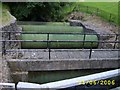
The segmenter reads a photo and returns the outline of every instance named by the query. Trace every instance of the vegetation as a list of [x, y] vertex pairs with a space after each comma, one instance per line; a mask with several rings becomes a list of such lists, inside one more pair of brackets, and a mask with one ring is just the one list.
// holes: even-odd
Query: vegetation
[[117, 16], [118, 12], [118, 2], [86, 2], [84, 3], [80, 3], [80, 5], [82, 5], [92, 7], [98, 8], [105, 11], [106, 12], [114, 14], [116, 14]]
[[107, 20], [115, 23], [118, 24], [118, 2], [83, 2], [82, 4], [81, 2], [77, 8], [77, 10], [89, 13], [94, 14], [95, 14], [102, 17], [103, 18]]
[[[16, 17], [17, 17], [18, 20], [26, 20], [31, 21], [29, 20], [34, 21], [59, 21], [63, 19], [66, 13], [72, 12], [72, 11], [74, 7], [72, 6], [75, 6], [71, 3], [67, 3], [53, 2], [55, 3], [51, 2], [47, 3], [49, 2], [43, 2], [37, 3], [39, 2], [35, 3], [37, 2], [25, 2], [23, 3], [7, 3], [9, 6], [11, 10], [11, 13]], [[69, 7], [73, 7], [71, 8], [68, 10]]]
[[[100, 16], [105, 19], [109, 21], [111, 21], [117, 24], [118, 24], [118, 2], [79, 2], [81, 3], [77, 2], [76, 3], [70, 2], [41, 2], [37, 3], [39, 2], [29, 2], [19, 3], [21, 2], [17, 3], [18, 2], [14, 3], [6, 3], [10, 8], [11, 12], [18, 20], [25, 21], [65, 21], [68, 14], [69, 14], [74, 11], [80, 11], [90, 13], [92, 13], [90, 14], [95, 13], [95, 15], [98, 8], [99, 10], [99, 14], [96, 15]], [[86, 8], [88, 5], [88, 11]]]
[[4, 6], [1, 2], [0, 4], [0, 14], [1, 12], [0, 19], [0, 25], [3, 25], [9, 22], [11, 19], [12, 18], [8, 13], [9, 8], [5, 5]]

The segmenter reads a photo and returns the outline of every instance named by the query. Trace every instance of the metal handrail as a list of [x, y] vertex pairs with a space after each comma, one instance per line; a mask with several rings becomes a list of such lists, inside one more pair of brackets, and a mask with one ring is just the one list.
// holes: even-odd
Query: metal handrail
[[[86, 35], [97, 35], [97, 36], [100, 34], [96, 33], [88, 33], [82, 32], [84, 33], [77, 33], [79, 32], [75, 33], [51, 33], [37, 32], [30, 32], [16, 31], [18, 32], [14, 31], [0, 31], [3, 33], [9, 33], [9, 38], [10, 36], [10, 33], [14, 33], [29, 34], [47, 34], [47, 40], [11, 40], [10, 37], [9, 40], [0, 40], [0, 42], [3, 42], [3, 49], [2, 53], [5, 54], [6, 54], [7, 50], [6, 49], [5, 43], [7, 42], [11, 42], [9, 43], [14, 42], [47, 42], [47, 48], [45, 49], [48, 49], [49, 53], [49, 60], [51, 58], [51, 54], [50, 53], [52, 48], [50, 48], [50, 43], [53, 42], [82, 42], [83, 43], [83, 47], [84, 49], [84, 45], [86, 42], [91, 43], [90, 54], [89, 55], [89, 59], [90, 59], [92, 55], [91, 56], [92, 52], [92, 49], [93, 43], [96, 43], [94, 42], [99, 43], [114, 43], [114, 49], [116, 45], [116, 43], [120, 43], [120, 41], [117, 40], [119, 35], [120, 35], [120, 34], [102, 34], [103, 36], [106, 35], [110, 36], [111, 35], [115, 35], [116, 36], [115, 41], [109, 41], [95, 40], [85, 40]], [[49, 36], [50, 38], [50, 34], [71, 34], [84, 35], [84, 39], [82, 40], [50, 40]]]
[[[59, 32], [61, 33], [56, 32], [52, 33], [50, 32], [48, 33], [36, 31], [37, 32], [33, 31], [35, 32], [31, 31], [26, 31], [28, 32], [20, 31], [0, 31], [0, 33], [15, 33], [28, 34], [76, 34], [85, 35], [83, 34], [90, 35], [100, 35], [100, 33], [89, 33], [81, 32], [83, 33], [75, 32], [69, 32], [65, 33]], [[114, 33], [112, 34], [101, 34], [104, 35], [120, 35], [120, 33]]]
[[[92, 56], [92, 51], [94, 50], [92, 49], [93, 42], [101, 42], [101, 43], [115, 43], [116, 44], [116, 43], [120, 43], [120, 41], [81, 41], [81, 40], [49, 40], [49, 36], [48, 36], [48, 39], [47, 40], [0, 40], [0, 42], [3, 42], [3, 51], [2, 52], [3, 54], [6, 54], [7, 50], [5, 49], [5, 42], [47, 42], [47, 48], [46, 49], [48, 49], [49, 52], [49, 59], [51, 59], [51, 50], [52, 48], [50, 48], [50, 45], [49, 45], [51, 42], [84, 42], [85, 43], [85, 42], [90, 42], [91, 43], [90, 54], [89, 54], [89, 59], [91, 59], [91, 56]], [[49, 35], [49, 34], [48, 34]]]
[[[62, 52], [60, 51], [69, 52], [67, 51], [72, 52], [76, 52], [83, 51], [83, 49], [51, 49], [51, 52]], [[8, 49], [10, 50], [6, 50], [6, 52], [33, 52], [33, 50], [35, 49], [28, 49], [30, 50], [22, 49]], [[92, 49], [94, 51], [120, 51], [120, 49]], [[43, 50], [39, 49], [41, 50], [35, 50], [34, 52], [44, 52], [42, 51], [46, 52], [49, 50], [47, 49], [41, 49]], [[90, 49], [86, 49], [84, 50], [89, 51]]]
[[120, 41], [106, 41], [98, 40], [100, 41], [94, 40], [90, 41], [92, 40], [84, 40], [86, 41], [80, 40], [0, 40], [0, 42], [96, 42], [100, 43], [98, 42], [105, 43], [120, 43]]

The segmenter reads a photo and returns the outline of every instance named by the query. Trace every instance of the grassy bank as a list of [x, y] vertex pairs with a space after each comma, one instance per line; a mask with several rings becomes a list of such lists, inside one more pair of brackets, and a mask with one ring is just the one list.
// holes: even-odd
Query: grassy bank
[[118, 2], [83, 2], [79, 3], [76, 9], [76, 10], [88, 13], [92, 14], [96, 14], [96, 15], [101, 17], [106, 20], [120, 25], [120, 23], [118, 23]]
[[62, 12], [63, 16], [65, 16], [70, 13], [74, 11], [78, 11], [87, 13], [92, 14], [96, 14], [98, 16], [103, 17], [101, 18], [110, 22], [112, 22], [116, 24], [120, 25], [120, 23], [118, 23], [118, 4], [119, 6], [118, 2], [78, 2], [80, 3], [76, 2], [78, 3], [73, 3], [69, 6], [63, 7], [63, 11]]
[[110, 13], [117, 15], [118, 13], [118, 2], [86, 2], [84, 3], [80, 3], [80, 5], [82, 5], [92, 7], [98, 8], [107, 12]]

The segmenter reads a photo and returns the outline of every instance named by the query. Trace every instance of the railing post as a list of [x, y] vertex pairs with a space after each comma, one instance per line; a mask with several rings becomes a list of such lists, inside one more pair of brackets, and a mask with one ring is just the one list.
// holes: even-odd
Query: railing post
[[47, 47], [49, 50], [49, 33], [47, 33]]
[[51, 58], [51, 53], [50, 55], [51, 52], [50, 47], [49, 34], [48, 32], [47, 35], [47, 47], [49, 54], [48, 58], [49, 56], [49, 61]]
[[96, 14], [97, 16], [99, 12], [99, 8], [97, 8], [97, 12]]
[[51, 58], [51, 51], [49, 47], [49, 61]]
[[[116, 33], [116, 36], [115, 41], [116, 41], [117, 41], [118, 35]], [[116, 46], [116, 43], [117, 42], [115, 42], [113, 48], [114, 50]]]
[[88, 6], [86, 6], [87, 10], [86, 11], [88, 14]]
[[104, 47], [106, 43], [104, 42], [106, 41], [103, 41], [101, 42], [102, 46], [101, 48], [104, 49], [106, 48]]
[[[12, 33], [8, 32], [9, 36], [8, 34], [8, 40], [11, 40], [11, 34]], [[11, 48], [10, 44], [11, 46], [11, 42], [9, 42], [9, 45]]]
[[6, 43], [5, 39], [2, 43], [2, 55], [5, 55], [6, 53], [5, 41]]
[[85, 31], [84, 33], [83, 44], [83, 50], [84, 48], [85, 38], [86, 36]]
[[91, 42], [91, 46], [90, 50], [89, 59], [91, 59], [92, 51], [93, 42]]
[[112, 14], [110, 12], [109, 21], [110, 23], [112, 15]]

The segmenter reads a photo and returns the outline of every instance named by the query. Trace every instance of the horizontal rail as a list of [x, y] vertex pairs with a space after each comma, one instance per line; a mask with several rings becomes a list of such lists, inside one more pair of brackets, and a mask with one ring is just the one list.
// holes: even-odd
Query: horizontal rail
[[[85, 42], [91, 43], [91, 47], [89, 51], [90, 52], [89, 55], [89, 59], [91, 59], [93, 48], [92, 50], [92, 46], [94, 42], [98, 43], [102, 42], [100, 43], [112, 43], [117, 44], [115, 43], [120, 43], [120, 41], [100, 41], [102, 40], [96, 41], [92, 41], [78, 40], [51, 40], [47, 39], [49, 40], [0, 40], [0, 42], [3, 42], [3, 46], [2, 55], [4, 54], [5, 55], [7, 51], [5, 47], [6, 47], [5, 44], [7, 42], [46, 42], [48, 45], [46, 49], [48, 49], [49, 55], [49, 59], [51, 59], [51, 49], [52, 49], [54, 48], [50, 48], [49, 44], [50, 43], [53, 42], [80, 42], [87, 43]], [[48, 37], [49, 39], [49, 36]], [[115, 45], [114, 44], [114, 46], [115, 46]], [[115, 50], [115, 47], [114, 48]], [[9, 52], [10, 52], [10, 51], [9, 50]], [[48, 43], [48, 42], [49, 42], [49, 43]]]
[[[43, 52], [49, 52], [49, 51], [46, 47], [46, 51], [45, 48], [43, 51], [41, 50], [34, 50], [30, 49], [30, 50], [21, 49], [13, 50], [15, 49], [7, 50], [5, 51], [8, 52], [41, 52], [45, 51]], [[55, 50], [51, 49], [50, 48], [51, 51], [50, 52], [69, 52], [67, 51], [72, 52], [76, 52], [83, 51], [83, 49], [77, 50], [73, 49], [75, 50], [69, 50], [71, 49], [67, 50], [62, 49], [64, 50], [59, 49], [61, 50], [53, 49]], [[120, 51], [120, 49], [92, 49], [92, 51]], [[88, 51], [86, 50], [90, 51], [90, 49], [84, 49], [84, 51]], [[0, 52], [2, 52], [1, 50]]]
[[[44, 50], [40, 49], [41, 50], [36, 49], [38, 50], [32, 49], [27, 50], [23, 49], [9, 49], [11, 50], [6, 50], [6, 52], [44, 52], [42, 51], [47, 52], [48, 52], [48, 49], [42, 49]], [[65, 49], [67, 50], [63, 49], [51, 49], [51, 52], [62, 52], [60, 51], [64, 52], [62, 51], [66, 52], [64, 51], [68, 52], [67, 51], [71, 52], [75, 52], [78, 51], [76, 52], [83, 51], [83, 49], [76, 49], [70, 50], [72, 49]], [[120, 49], [92, 49], [92, 51], [120, 51]], [[91, 49], [84, 49], [85, 51], [89, 51]]]
[[[67, 33], [61, 33], [63, 32], [57, 33], [59, 32], [50, 33], [38, 32], [39, 31], [35, 32], [36, 31], [33, 32], [29, 31], [31, 32], [26, 31], [28, 32], [18, 31], [0, 31], [2, 33], [15, 33], [28, 34], [76, 34], [85, 35], [83, 34], [90, 35], [97, 35], [95, 34], [99, 35], [101, 33], [83, 33], [85, 32], [81, 33], [77, 32], [73, 32], [69, 33], [71, 32]], [[101, 34], [104, 35], [120, 35], [119, 33], [114, 33], [112, 34]]]
[[[15, 33], [28, 34], [73, 34], [84, 35], [84, 33], [79, 33], [80, 32], [76, 33], [78, 32], [72, 33], [61, 33], [63, 32], [59, 33], [55, 32], [57, 33], [50, 33], [38, 32], [1, 32], [4, 33]], [[97, 33], [85, 33], [87, 35], [97, 35]]]
[[[78, 52], [78, 53], [82, 51], [83, 53], [85, 51], [90, 53], [88, 53], [89, 55], [88, 54], [90, 60], [93, 56], [94, 58], [93, 53], [98, 51], [107, 52], [105, 51], [109, 52], [113, 51], [114, 52], [119, 52], [120, 50], [120, 49], [71, 49], [73, 50], [69, 49], [55, 49], [47, 48], [45, 49], [28, 49], [30, 50], [22, 49], [11, 49], [3, 51], [6, 53], [11, 53], [11, 52], [15, 53], [13, 52], [19, 53], [23, 52], [21, 53], [29, 52], [34, 53], [38, 52], [36, 53], [41, 52], [46, 52], [50, 55], [48, 55], [48, 59], [51, 59], [52, 55], [51, 57], [52, 54], [50, 53], [55, 52]], [[0, 52], [1, 52], [1, 51], [0, 50]], [[16, 56], [16, 58], [17, 58], [17, 57]], [[107, 57], [106, 56], [106, 58], [107, 58]]]
[[94, 41], [88, 40], [83, 41], [85, 40], [0, 40], [0, 42], [95, 42], [108, 43], [120, 43], [120, 41], [102, 41], [98, 40], [100, 41], [92, 40]]

